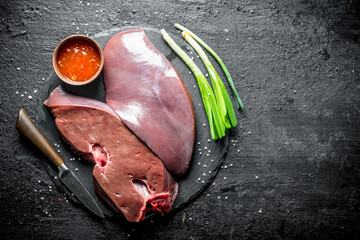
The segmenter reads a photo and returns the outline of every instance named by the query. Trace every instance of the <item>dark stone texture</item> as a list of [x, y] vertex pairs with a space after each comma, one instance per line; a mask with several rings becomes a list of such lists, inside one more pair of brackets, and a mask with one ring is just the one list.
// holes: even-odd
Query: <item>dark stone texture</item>
[[[0, 143], [1, 149], [0, 188], [0, 234], [2, 239], [227, 239], [351, 239], [360, 234], [360, 124], [360, 13], [359, 0], [343, 0], [264, 1], [256, 0], [232, 1], [177, 0], [169, 1], [78, 1], [10, 1], [0, 0], [0, 34], [1, 108]], [[198, 198], [180, 211], [137, 224], [95, 219], [80, 207], [64, 199], [62, 193], [51, 180], [42, 161], [43, 155], [15, 130], [15, 122], [19, 108], [24, 108], [35, 119], [37, 91], [43, 86], [52, 70], [51, 57], [53, 49], [62, 38], [78, 32], [92, 35], [104, 30], [129, 25], [162, 28], [173, 34], [179, 34], [172, 24], [176, 22], [187, 26], [212, 46], [222, 58], [230, 71], [246, 108], [245, 112], [238, 114], [239, 126], [231, 132], [229, 150], [224, 165], [209, 188]]]

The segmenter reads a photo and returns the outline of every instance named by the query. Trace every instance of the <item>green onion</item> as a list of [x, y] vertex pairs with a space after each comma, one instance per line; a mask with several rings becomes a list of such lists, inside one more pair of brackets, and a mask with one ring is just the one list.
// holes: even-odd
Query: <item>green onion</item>
[[167, 33], [163, 28], [160, 31], [164, 39], [169, 45], [172, 48], [191, 70], [196, 78], [202, 98], [206, 114], [208, 119], [211, 136], [213, 140], [216, 140], [225, 136], [225, 127], [224, 123], [219, 116], [219, 112], [216, 99], [214, 93], [211, 88], [205, 77], [201, 71], [191, 59], [174, 41]]
[[[237, 126], [237, 122], [235, 113], [229, 96], [225, 86], [215, 69], [208, 58], [205, 53], [197, 42], [184, 30], [183, 36], [188, 43], [192, 46], [199, 55], [203, 62], [209, 74], [215, 94], [218, 106], [221, 119], [227, 129]], [[231, 125], [226, 122], [227, 115], [228, 115]]]
[[230, 86], [235, 99], [236, 104], [238, 109], [244, 110], [244, 106], [237, 92], [230, 74], [228, 70], [223, 62], [217, 54], [203, 41], [196, 35], [192, 32], [186, 28], [176, 23], [175, 26], [177, 28], [183, 31], [185, 31], [191, 36], [204, 47], [207, 51], [211, 53], [213, 57], [217, 60], [224, 72], [227, 78], [228, 82]]

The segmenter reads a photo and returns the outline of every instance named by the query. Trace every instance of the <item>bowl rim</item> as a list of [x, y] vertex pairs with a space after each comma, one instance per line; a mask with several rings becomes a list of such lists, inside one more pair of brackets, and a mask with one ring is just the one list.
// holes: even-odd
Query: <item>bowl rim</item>
[[[52, 62], [53, 68], [58, 77], [64, 82], [70, 85], [76, 86], [80, 86], [88, 84], [96, 79], [102, 71], [104, 63], [104, 59], [103, 52], [101, 47], [97, 42], [97, 41], [87, 36], [83, 35], [71, 35], [62, 40], [56, 47], [54, 50], [52, 58]], [[89, 79], [85, 81], [74, 81], [66, 77], [60, 72], [57, 62], [57, 57], [64, 44], [65, 44], [71, 41], [77, 40], [79, 39], [84, 40], [89, 42], [93, 44], [95, 46], [99, 53], [100, 59], [100, 65], [96, 73]]]

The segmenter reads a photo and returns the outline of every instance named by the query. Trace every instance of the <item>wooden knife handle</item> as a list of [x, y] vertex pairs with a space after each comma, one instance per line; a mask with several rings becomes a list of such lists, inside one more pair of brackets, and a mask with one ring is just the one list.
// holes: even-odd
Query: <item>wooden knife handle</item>
[[58, 167], [65, 162], [62, 159], [57, 153], [48, 141], [33, 122], [27, 114], [24, 109], [20, 109], [19, 114], [19, 115], [16, 126], [23, 134], [41, 150], [57, 167]]

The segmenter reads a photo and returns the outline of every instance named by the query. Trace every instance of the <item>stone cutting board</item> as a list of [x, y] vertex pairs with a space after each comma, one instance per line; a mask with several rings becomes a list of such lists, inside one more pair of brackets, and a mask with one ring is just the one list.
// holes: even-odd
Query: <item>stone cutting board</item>
[[[221, 141], [216, 141], [210, 140], [211, 138], [207, 119], [195, 78], [188, 68], [176, 54], [171, 49], [163, 39], [159, 30], [152, 28], [144, 28], [147, 35], [150, 40], [168, 59], [173, 65], [187, 86], [192, 97], [196, 118], [196, 136], [191, 166], [188, 172], [184, 178], [178, 180], [179, 186], [179, 193], [173, 207], [173, 211], [180, 209], [190, 201], [199, 196], [212, 181], [223, 162], [228, 148], [228, 136], [224, 137]], [[37, 115], [35, 120], [41, 130], [63, 159], [65, 163], [83, 183], [97, 202], [106, 216], [110, 217], [114, 215], [98, 197], [95, 192], [92, 174], [93, 164], [79, 158], [61, 138], [58, 133], [54, 121], [54, 119], [50, 112], [42, 103], [56, 86], [62, 85], [65, 90], [75, 94], [96, 99], [105, 102], [105, 91], [103, 83], [102, 74], [93, 82], [89, 85], [80, 87], [74, 87], [63, 84], [54, 72], [52, 72], [43, 87], [39, 90]], [[68, 198], [77, 206], [80, 206], [79, 202], [75, 199], [59, 181], [57, 177], [57, 170], [48, 160], [44, 159], [44, 163], [50, 176], [55, 183], [64, 194]], [[117, 33], [130, 29], [141, 28], [136, 26], [131, 26], [104, 31], [97, 34], [92, 37], [104, 48], [108, 40]], [[206, 72], [201, 61], [197, 56], [196, 52], [181, 38], [170, 34], [173, 38], [189, 55], [194, 57], [194, 61], [205, 74]], [[154, 214], [147, 214], [151, 216]]]

